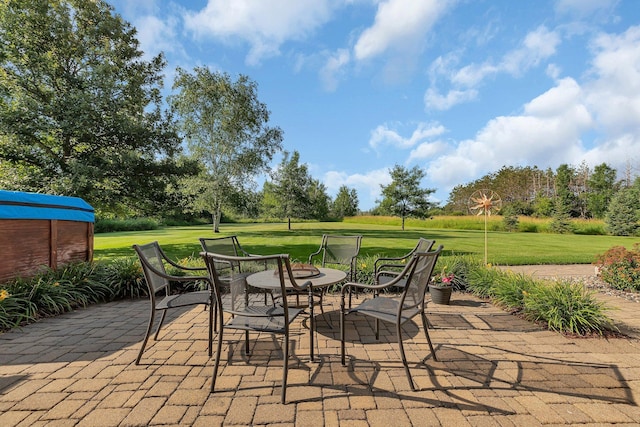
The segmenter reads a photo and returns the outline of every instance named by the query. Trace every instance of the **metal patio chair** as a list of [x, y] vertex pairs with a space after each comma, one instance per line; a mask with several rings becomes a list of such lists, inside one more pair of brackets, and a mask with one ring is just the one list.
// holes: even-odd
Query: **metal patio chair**
[[[310, 255], [308, 261], [311, 265], [315, 257], [321, 256], [321, 266], [325, 267], [328, 265], [340, 265], [349, 267], [346, 281], [356, 281], [357, 271], [357, 257], [359, 253], [362, 239], [361, 235], [346, 236], [344, 235], [334, 235], [324, 234], [319, 249]], [[324, 289], [319, 295], [320, 307], [323, 314], [322, 301], [325, 291]], [[351, 292], [349, 295], [349, 306], [351, 306]]]
[[[151, 308], [149, 321], [146, 333], [135, 364], [138, 365], [148, 342], [155, 319], [156, 312], [161, 310], [162, 314], [153, 339], [158, 340], [159, 333], [169, 309], [197, 305], [209, 306], [209, 336], [208, 351], [210, 358], [212, 355], [212, 348], [214, 309], [215, 309], [212, 284], [208, 275], [200, 276], [189, 275], [179, 276], [168, 274], [165, 268], [165, 263], [183, 272], [206, 271], [204, 267], [189, 267], [180, 265], [168, 258], [161, 248], [157, 241], [143, 245], [133, 245], [142, 267], [149, 294]], [[206, 282], [208, 290], [192, 291], [176, 294], [171, 294], [171, 282], [193, 282], [196, 281]], [[164, 290], [164, 297], [157, 294]]]
[[[255, 254], [251, 254], [243, 249], [238, 240], [237, 236], [233, 235], [231, 236], [208, 238], [200, 238], [199, 240], [203, 251], [236, 257], [247, 257], [258, 256]], [[228, 282], [232, 271], [236, 274], [246, 274], [241, 271], [241, 263], [223, 263], [217, 266], [222, 278]], [[268, 292], [261, 290], [259, 292], [264, 292], [266, 305]], [[214, 320], [214, 325], [217, 324], [217, 320]], [[275, 298], [271, 295], [272, 300]], [[226, 274], [221, 274], [226, 272]]]
[[[431, 250], [436, 240], [430, 240], [420, 237], [416, 245], [411, 251], [404, 255], [397, 257], [379, 257], [374, 263], [374, 284], [385, 284], [392, 280], [399, 274], [400, 274], [413, 255], [418, 252], [427, 252]], [[395, 286], [399, 287], [403, 287], [404, 283], [401, 281]]]
[[[205, 262], [214, 286], [220, 326], [217, 336], [217, 348], [210, 392], [214, 392], [220, 362], [223, 338], [225, 329], [245, 330], [245, 351], [247, 355], [251, 354], [250, 342], [249, 337], [250, 332], [261, 332], [283, 336], [282, 350], [283, 354], [283, 369], [281, 399], [282, 404], [286, 402], [286, 390], [288, 371], [290, 332], [290, 325], [304, 309], [298, 308], [289, 308], [286, 298], [282, 298], [277, 304], [258, 304], [255, 298], [250, 298], [246, 290], [246, 275], [237, 273], [238, 269], [232, 270], [229, 282], [231, 289], [228, 299], [223, 301], [220, 288], [227, 283], [227, 271], [218, 268], [225, 264], [241, 264], [251, 263], [260, 265], [254, 270], [260, 270], [266, 265], [268, 269], [273, 271], [274, 277], [278, 277], [282, 295], [286, 295], [285, 277], [298, 292], [305, 292], [308, 288], [308, 282], [298, 286], [292, 274], [288, 255], [281, 255], [238, 257], [206, 252], [200, 252]], [[223, 313], [232, 314], [227, 322], [223, 322]], [[254, 269], [242, 267], [246, 272]]]
[[[365, 315], [375, 319], [375, 337], [379, 339], [379, 320], [395, 324], [399, 349], [403, 364], [411, 389], [416, 390], [405, 355], [402, 336], [402, 326], [416, 316], [420, 315], [425, 334], [433, 359], [437, 360], [434, 348], [431, 341], [428, 330], [428, 323], [425, 312], [425, 295], [437, 260], [444, 246], [440, 245], [437, 250], [429, 252], [418, 252], [414, 253], [402, 272], [389, 282], [377, 285], [363, 284], [349, 282], [343, 285], [341, 293], [340, 319], [341, 363], [345, 366], [345, 316], [354, 313]], [[356, 307], [345, 309], [345, 294], [352, 288], [371, 290], [375, 296], [364, 301]], [[399, 297], [380, 294], [381, 290], [397, 285], [403, 279], [405, 284]]]

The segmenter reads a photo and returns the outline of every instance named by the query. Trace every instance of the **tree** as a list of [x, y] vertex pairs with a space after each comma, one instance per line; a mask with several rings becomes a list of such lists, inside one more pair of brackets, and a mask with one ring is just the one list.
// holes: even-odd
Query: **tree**
[[391, 211], [393, 215], [400, 216], [402, 220], [402, 231], [405, 227], [405, 218], [412, 216], [424, 218], [427, 214], [432, 205], [428, 200], [429, 195], [436, 191], [433, 189], [420, 188], [421, 181], [425, 176], [424, 171], [416, 166], [409, 170], [399, 165], [395, 165], [390, 172], [392, 181], [388, 186], [381, 185], [383, 199], [380, 203], [381, 206]]
[[332, 204], [331, 213], [336, 218], [343, 218], [349, 216], [355, 216], [358, 212], [358, 202], [359, 204], [357, 193], [355, 189], [350, 189], [344, 185], [339, 188], [339, 189], [335, 199]]
[[614, 195], [616, 190], [616, 178], [617, 172], [605, 163], [596, 166], [588, 181], [588, 186], [589, 190], [587, 198], [587, 204], [589, 211], [593, 217], [600, 218], [604, 217]]
[[227, 73], [212, 72], [207, 68], [196, 67], [192, 75], [179, 67], [173, 89], [179, 92], [170, 97], [170, 104], [178, 119], [178, 126], [186, 141], [191, 158], [196, 159], [201, 165], [198, 177], [184, 179], [182, 183], [191, 201], [188, 207], [193, 210], [205, 210], [212, 215], [214, 232], [219, 232], [219, 225], [223, 206], [236, 206], [251, 187], [255, 186], [254, 176], [266, 170], [275, 153], [281, 149], [282, 131], [277, 127], [268, 126], [270, 113], [265, 105], [258, 100], [256, 83], [241, 74], [235, 82]]
[[309, 211], [306, 215], [310, 218], [320, 220], [326, 220], [329, 214], [329, 205], [330, 199], [326, 191], [326, 186], [318, 180], [312, 178], [309, 182], [308, 192], [309, 194]]
[[612, 199], [605, 218], [605, 223], [608, 231], [612, 234], [618, 236], [635, 236], [640, 228], [639, 219], [640, 221], [640, 179], [637, 179], [631, 187], [623, 188], [618, 191]]
[[162, 54], [148, 61], [143, 60], [135, 30], [102, 0], [5, 0], [0, 5], [0, 160], [4, 184], [15, 190], [46, 192], [82, 197], [100, 212], [115, 213], [127, 210], [152, 212], [163, 204], [166, 185], [183, 170], [177, 168], [172, 159], [179, 150], [180, 142], [171, 124], [171, 117], [161, 110], [162, 69], [166, 66]]
[[291, 230], [291, 221], [292, 217], [303, 218], [308, 215], [310, 203], [309, 188], [311, 180], [306, 164], [299, 165], [299, 153], [295, 150], [292, 155], [286, 152], [279, 166], [271, 175], [272, 181], [271, 186], [265, 187], [272, 192], [268, 196], [274, 205], [276, 215], [282, 218], [286, 218], [288, 223], [288, 229]]

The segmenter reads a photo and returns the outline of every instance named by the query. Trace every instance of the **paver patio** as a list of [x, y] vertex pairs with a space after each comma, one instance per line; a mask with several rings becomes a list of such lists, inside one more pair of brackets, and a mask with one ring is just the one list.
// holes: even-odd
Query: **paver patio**
[[270, 335], [262, 335], [253, 341], [254, 355], [246, 360], [241, 333], [225, 333], [222, 364], [215, 395], [209, 393], [213, 362], [207, 355], [207, 313], [198, 307], [169, 314], [166, 329], [158, 342], [151, 341], [139, 366], [133, 365], [144, 333], [148, 313], [147, 300], [123, 301], [93, 306], [33, 324], [0, 335], [0, 426], [247, 425], [425, 426], [432, 425], [516, 426], [555, 425], [637, 425], [640, 420], [640, 342], [637, 337], [609, 339], [599, 338], [571, 338], [539, 328], [467, 294], [454, 294], [451, 306], [429, 305], [431, 333], [439, 361], [431, 360], [423, 331], [414, 322], [405, 327], [405, 348], [419, 392], [411, 392], [398, 353], [394, 330], [382, 326], [380, 342], [375, 342], [371, 321], [357, 315], [347, 321], [347, 368], [340, 365], [338, 299], [330, 295], [326, 310], [335, 326], [333, 330], [318, 316], [318, 363], [309, 363], [306, 319], [294, 323], [287, 398], [289, 404], [280, 405], [281, 351]]

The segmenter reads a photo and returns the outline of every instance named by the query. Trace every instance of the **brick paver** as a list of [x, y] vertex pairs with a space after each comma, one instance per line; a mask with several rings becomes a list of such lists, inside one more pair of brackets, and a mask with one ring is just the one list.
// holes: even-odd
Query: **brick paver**
[[[125, 301], [93, 306], [0, 334], [0, 426], [62, 425], [67, 426], [211, 425], [382, 426], [464, 425], [481, 426], [637, 424], [640, 417], [640, 333], [640, 318], [638, 304], [608, 295], [603, 300], [616, 307], [616, 322], [624, 322], [631, 334], [623, 338], [570, 338], [538, 327], [467, 294], [454, 294], [451, 306], [429, 305], [430, 335], [436, 347], [438, 362], [431, 359], [420, 321], [405, 326], [405, 349], [418, 391], [411, 392], [399, 356], [393, 327], [383, 325], [380, 343], [374, 340], [371, 320], [355, 316], [347, 320], [347, 368], [340, 365], [338, 299], [329, 294], [325, 310], [335, 329], [328, 328], [323, 318], [318, 317], [318, 362], [308, 362], [307, 322], [294, 322], [286, 406], [279, 403], [282, 353], [271, 335], [252, 335], [254, 355], [248, 358], [243, 351], [243, 335], [237, 332], [226, 335], [216, 393], [209, 393], [213, 363], [206, 354], [206, 314], [200, 307], [171, 313], [158, 342], [150, 341], [139, 366], [133, 365], [146, 325], [148, 304], [146, 300]], [[584, 266], [580, 272], [564, 270], [556, 274], [589, 274]]]

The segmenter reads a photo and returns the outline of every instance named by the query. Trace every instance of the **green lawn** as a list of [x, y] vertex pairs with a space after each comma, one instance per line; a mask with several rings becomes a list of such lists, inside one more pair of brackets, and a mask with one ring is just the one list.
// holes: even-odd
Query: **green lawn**
[[[319, 247], [323, 233], [346, 234], [363, 234], [361, 255], [400, 255], [411, 249], [419, 237], [435, 239], [437, 244], [443, 244], [445, 249], [443, 256], [469, 254], [484, 258], [484, 231], [443, 229], [407, 228], [404, 232], [397, 226], [350, 223], [312, 223], [294, 223], [290, 232], [285, 223], [255, 224], [221, 224], [219, 236], [237, 235], [244, 248], [251, 253], [264, 254], [287, 253], [294, 259], [306, 261], [309, 254]], [[638, 238], [626, 237], [532, 233], [488, 232], [488, 262], [499, 265], [592, 263], [596, 255], [604, 252], [611, 247], [619, 245], [631, 248]], [[197, 238], [215, 236], [210, 226], [194, 226], [190, 227], [170, 227], [151, 231], [96, 234], [94, 246], [94, 258], [100, 260], [123, 256], [135, 256], [130, 246], [135, 243], [141, 244], [157, 240], [171, 257], [178, 258], [197, 255], [201, 249]]]

